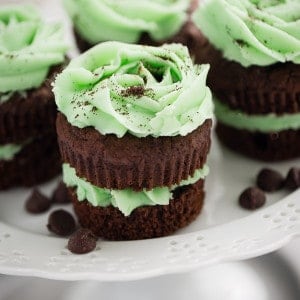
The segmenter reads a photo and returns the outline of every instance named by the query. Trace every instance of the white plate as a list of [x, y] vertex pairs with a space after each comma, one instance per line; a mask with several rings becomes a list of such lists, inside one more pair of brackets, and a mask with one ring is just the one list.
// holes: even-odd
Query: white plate
[[[67, 239], [55, 237], [48, 233], [46, 227], [48, 213], [37, 216], [30, 215], [24, 211], [24, 201], [29, 194], [31, 190], [19, 189], [0, 193], [0, 273], [6, 274], [34, 276], [65, 280], [81, 280], [85, 279], [107, 281], [115, 281], [139, 279], [172, 273], [183, 272], [213, 263], [243, 259], [258, 256], [279, 248], [300, 232], [300, 189], [281, 201], [285, 192], [279, 192], [268, 196], [266, 207], [255, 212], [249, 212], [240, 208], [237, 202], [238, 196], [243, 189], [252, 184], [257, 173], [263, 166], [269, 166], [285, 173], [291, 166], [300, 165], [300, 160], [274, 164], [264, 164], [246, 159], [221, 148], [215, 137], [209, 161], [211, 172], [208, 178], [206, 187], [207, 195], [203, 212], [191, 225], [169, 237], [140, 241], [118, 242], [99, 241], [97, 250], [89, 254], [79, 256], [72, 254], [66, 249]], [[50, 194], [55, 185], [55, 181], [41, 187], [46, 194]]]
[[[29, 194], [30, 190], [20, 189], [0, 193], [0, 273], [7, 274], [33, 276], [66, 280], [77, 280], [88, 279], [106, 281], [115, 281], [139, 279], [172, 273], [183, 272], [213, 263], [254, 257], [277, 249], [288, 242], [291, 238], [300, 233], [300, 210], [299, 191], [280, 201], [285, 195], [283, 191], [272, 195], [268, 195], [268, 202], [264, 209], [251, 213], [240, 208], [237, 203], [238, 196], [244, 188], [254, 184], [254, 177], [263, 166], [269, 166], [285, 173], [291, 166], [300, 165], [300, 160], [268, 165], [246, 159], [221, 148], [215, 138], [209, 164], [211, 168], [206, 187], [207, 195], [204, 210], [197, 220], [189, 226], [170, 237], [140, 241], [124, 242], [109, 242], [99, 241], [97, 250], [89, 254], [80, 256], [71, 254], [65, 247], [68, 239], [51, 236], [47, 231], [46, 226], [48, 213], [38, 216], [28, 215], [24, 210], [24, 201]], [[48, 15], [64, 18], [58, 1], [37, 1], [42, 7], [44, 12]], [[43, 192], [50, 194], [55, 185], [55, 181], [42, 187]]]
[[[172, 275], [140, 281], [127, 282], [105, 283], [90, 281], [68, 282], [31, 278], [14, 277], [4, 276], [0, 277], [0, 300], [30, 300], [35, 299], [52, 300], [56, 299], [67, 300], [98, 299], [101, 294], [101, 299], [118, 300], [131, 300], [150, 299], [163, 300], [167, 299], [178, 300], [186, 299], [188, 294], [188, 300], [219, 300], [223, 299], [238, 300], [291, 300], [300, 299], [299, 284], [299, 277], [294, 273], [299, 271], [294, 265], [286, 261], [287, 256], [282, 256], [277, 253], [246, 261], [223, 264], [201, 269], [187, 274]], [[296, 256], [292, 257], [294, 263], [300, 249], [288, 246], [298, 252]], [[237, 285], [237, 277], [239, 280]]]

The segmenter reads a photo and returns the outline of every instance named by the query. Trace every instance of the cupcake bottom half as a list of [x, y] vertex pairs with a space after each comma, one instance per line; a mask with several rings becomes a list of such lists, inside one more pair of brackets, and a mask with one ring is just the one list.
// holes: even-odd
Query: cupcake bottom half
[[277, 132], [265, 133], [257, 131], [252, 132], [247, 130], [242, 130], [234, 128], [218, 122], [216, 129], [218, 137], [224, 145], [233, 150], [250, 157], [265, 161], [279, 161], [299, 157], [300, 149], [300, 130], [285, 130]]
[[93, 206], [87, 201], [79, 201], [74, 189], [69, 189], [75, 212], [82, 227], [91, 229], [96, 235], [109, 240], [133, 240], [153, 238], [169, 235], [173, 233], [177, 230], [188, 225], [200, 214], [204, 200], [203, 180], [200, 180], [193, 184], [176, 188], [173, 192], [173, 196], [168, 205], [145, 206], [137, 208], [128, 216], [125, 216], [119, 209], [112, 206], [105, 207]]
[[240, 153], [253, 158], [266, 161], [276, 161], [290, 159], [299, 157], [300, 149], [300, 113], [270, 114], [248, 114], [239, 110], [234, 110], [225, 104], [215, 99], [215, 113], [218, 120], [216, 131], [219, 139], [229, 148]]
[[168, 235], [187, 225], [196, 218], [202, 209], [204, 198], [204, 180], [210, 169], [206, 166], [196, 170], [193, 175], [175, 185], [155, 187], [154, 189], [136, 191], [130, 188], [122, 189], [111, 189], [98, 187], [90, 182], [86, 179], [79, 176], [74, 168], [65, 162], [63, 165], [63, 180], [68, 188], [74, 207], [75, 212], [82, 227], [90, 229], [97, 235], [103, 238], [111, 240], [131, 240], [153, 238]]
[[42, 183], [52, 178], [61, 172], [61, 163], [60, 156], [55, 134], [51, 133], [34, 139], [28, 139], [21, 145], [8, 144], [4, 145], [0, 145], [0, 191], [14, 186], [25, 186], [27, 187]]

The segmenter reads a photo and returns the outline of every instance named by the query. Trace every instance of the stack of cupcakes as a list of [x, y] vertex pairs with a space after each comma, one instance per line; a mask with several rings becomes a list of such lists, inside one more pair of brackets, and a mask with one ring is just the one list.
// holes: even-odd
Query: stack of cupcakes
[[167, 235], [188, 224], [200, 213], [204, 198], [204, 179], [208, 172], [206, 162], [209, 149], [212, 112], [213, 108], [210, 90], [206, 85], [206, 77], [209, 69], [208, 65], [194, 66], [186, 48], [178, 44], [165, 45], [161, 47], [155, 47], [127, 44], [116, 42], [107, 42], [98, 45], [72, 61], [68, 67], [58, 76], [54, 84], [54, 92], [59, 112], [57, 122], [58, 139], [63, 161], [63, 179], [71, 195], [76, 213], [82, 226], [90, 229], [99, 236], [113, 240], [124, 240], [150, 238]]
[[110, 41], [117, 41], [129, 43], [145, 44], [155, 46], [173, 42], [177, 43], [181, 43], [189, 48], [190, 53], [194, 58], [202, 41], [199, 31], [191, 20], [191, 12], [196, 9], [199, 0], [129, 0], [125, 1], [113, 0], [108, 1], [106, 0], [64, 0], [65, 7], [73, 22], [76, 40], [79, 48], [82, 52], [101, 42]]
[[248, 156], [268, 161], [287, 159], [300, 156], [300, 1], [296, 0], [275, 1], [237, 0], [206, 0], [200, 5], [194, 16], [195, 21], [208, 40], [204, 48], [199, 49], [198, 62], [211, 64], [211, 71], [208, 77], [208, 84], [212, 89], [215, 96], [216, 116], [218, 120], [217, 133], [221, 141], [230, 148]]
[[46, 180], [58, 174], [60, 170], [60, 158], [56, 138], [55, 130], [56, 108], [50, 83], [56, 73], [65, 59], [66, 46], [63, 41], [61, 26], [57, 24], [44, 24], [35, 9], [30, 6], [11, 6], [0, 8], [0, 190], [16, 185], [31, 186]]

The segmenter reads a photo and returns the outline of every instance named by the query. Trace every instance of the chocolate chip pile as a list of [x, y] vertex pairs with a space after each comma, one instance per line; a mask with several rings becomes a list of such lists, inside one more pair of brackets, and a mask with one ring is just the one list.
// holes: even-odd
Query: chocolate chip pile
[[285, 178], [278, 172], [274, 170], [266, 168], [262, 169], [258, 174], [256, 179], [256, 183], [257, 187], [250, 187], [244, 190], [239, 197], [239, 203], [244, 209], [254, 210], [263, 206], [266, 201], [266, 197], [265, 192], [274, 192], [284, 188], [293, 191], [300, 187], [300, 168], [294, 167], [288, 171], [288, 173]]
[[[49, 214], [47, 227], [49, 231], [59, 236], [70, 236], [68, 243], [68, 249], [73, 253], [78, 254], [82, 254], [90, 252], [94, 250], [96, 246], [97, 238], [93, 233], [93, 232], [87, 229], [80, 228], [76, 230], [76, 223], [74, 217], [68, 212], [62, 209], [53, 211], [50, 215]], [[70, 200], [66, 186], [63, 182], [59, 182], [51, 197], [48, 197], [42, 194], [36, 187], [25, 202], [25, 208], [29, 213], [34, 214], [44, 213], [50, 209], [52, 205], [59, 204], [66, 204], [70, 203]]]

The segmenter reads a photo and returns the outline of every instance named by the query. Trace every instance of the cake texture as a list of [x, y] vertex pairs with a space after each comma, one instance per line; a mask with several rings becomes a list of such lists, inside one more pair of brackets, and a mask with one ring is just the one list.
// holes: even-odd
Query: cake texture
[[[207, 156], [210, 146], [210, 134], [213, 105], [210, 91], [206, 85], [207, 65], [193, 65], [187, 48], [177, 44], [155, 47], [113, 42], [106, 42], [96, 46], [72, 61], [69, 65], [57, 78], [54, 85], [55, 99], [60, 112], [57, 118], [57, 134], [63, 161], [63, 180], [69, 189], [80, 224], [102, 237], [115, 240], [150, 238], [169, 234], [191, 222], [200, 212], [204, 197], [203, 184], [209, 170], [206, 164]], [[175, 213], [175, 208], [181, 209]]]
[[[198, 0], [147, 0], [141, 1], [137, 0], [121, 1], [92, 0], [86, 1], [64, 0], [65, 7], [73, 22], [74, 26], [74, 32], [77, 44], [81, 52], [86, 51], [99, 42], [114, 41], [143, 44], [157, 46], [167, 43], [181, 43], [189, 48], [190, 54], [194, 57], [203, 40], [199, 31], [191, 20], [191, 14], [196, 8], [198, 4]], [[102, 27], [102, 31], [97, 29]]]
[[190, 224], [200, 213], [204, 202], [203, 180], [194, 184], [174, 190], [173, 198], [168, 205], [160, 205], [148, 207], [138, 207], [129, 217], [125, 217], [118, 209], [111, 206], [105, 207], [96, 207], [85, 201], [79, 202], [74, 191], [70, 189], [70, 192], [75, 211], [79, 218], [81, 225], [86, 228], [90, 228], [97, 235], [110, 240], [132, 240], [159, 237], [169, 235], [175, 231]]
[[[214, 94], [216, 106], [216, 116], [218, 120], [217, 133], [221, 140], [232, 149], [251, 157], [263, 160], [270, 161], [287, 159], [299, 156], [300, 110], [300, 42], [299, 30], [300, 12], [300, 2], [292, 0], [277, 2], [244, 0], [240, 1], [230, 0], [210, 0], [201, 4], [194, 15], [193, 18], [207, 39], [197, 57], [199, 62], [211, 64], [211, 70], [208, 76], [208, 83]], [[215, 17], [222, 12], [222, 18]]]
[[38, 137], [33, 140], [29, 140], [24, 142], [13, 155], [9, 155], [7, 150], [5, 156], [3, 149], [4, 147], [0, 145], [0, 189], [6, 189], [13, 186], [23, 186], [30, 187], [35, 185], [38, 183], [42, 183], [52, 178], [61, 172], [61, 161], [55, 132]]
[[16, 185], [32, 186], [51, 178], [60, 172], [60, 160], [58, 147], [55, 135], [55, 123], [57, 111], [51, 87], [51, 83], [57, 73], [61, 70], [65, 60], [65, 55], [67, 48], [62, 39], [62, 27], [58, 24], [47, 24], [42, 21], [34, 7], [25, 5], [13, 5], [0, 7], [0, 130], [0, 189], [7, 188]]

